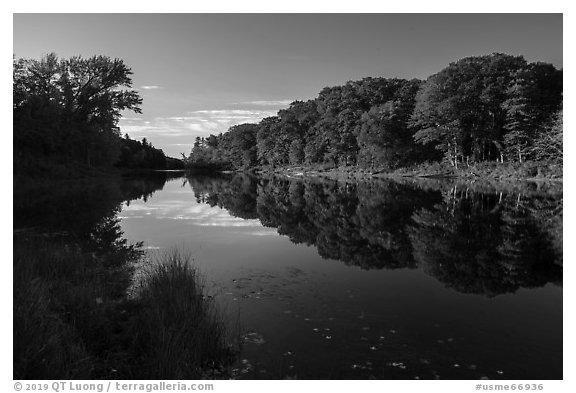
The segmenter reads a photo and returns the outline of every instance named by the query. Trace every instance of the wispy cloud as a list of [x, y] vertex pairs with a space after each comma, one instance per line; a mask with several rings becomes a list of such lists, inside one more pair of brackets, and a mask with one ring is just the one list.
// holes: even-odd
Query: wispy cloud
[[161, 86], [153, 85], [144, 85], [139, 87], [144, 90], [150, 90], [159, 89], [163, 88]]
[[[251, 235], [257, 232], [263, 232], [262, 236], [271, 232], [270, 228], [263, 227], [258, 219], [244, 219], [232, 216], [224, 209], [211, 207], [192, 200], [185, 201], [177, 200], [172, 200], [156, 201], [152, 198], [145, 204], [140, 201], [133, 202], [129, 205], [124, 205], [122, 209], [122, 217], [124, 220], [137, 219], [148, 217], [161, 220], [185, 220], [191, 225], [205, 227], [250, 228]], [[193, 195], [191, 190], [188, 190], [189, 195]]]
[[188, 113], [193, 114], [207, 114], [215, 116], [229, 116], [233, 115], [240, 116], [247, 116], [251, 117], [255, 115], [259, 115], [263, 113], [267, 113], [272, 111], [251, 110], [231, 109], [222, 109], [218, 110], [199, 110]]
[[264, 118], [278, 114], [275, 108], [262, 106], [249, 109], [204, 109], [185, 112], [181, 115], [165, 116], [160, 116], [149, 119], [145, 118], [129, 117], [122, 118], [119, 123], [122, 133], [128, 133], [132, 139], [146, 138], [155, 146], [161, 148], [166, 147], [169, 155], [178, 156], [183, 149], [187, 153], [192, 146], [196, 137], [206, 137], [211, 134], [225, 133], [232, 126], [244, 123], [258, 123]]
[[291, 104], [294, 100], [261, 100], [257, 101], [254, 101], [242, 102], [236, 104], [244, 105], [265, 106], [287, 106]]

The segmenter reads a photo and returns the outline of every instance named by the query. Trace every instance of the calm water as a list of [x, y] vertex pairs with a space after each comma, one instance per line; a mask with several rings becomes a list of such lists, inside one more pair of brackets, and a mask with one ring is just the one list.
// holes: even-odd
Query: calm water
[[[384, 181], [339, 183], [327, 180], [260, 178], [238, 175], [214, 177], [182, 177], [129, 180], [104, 188], [88, 184], [77, 189], [73, 204], [64, 189], [59, 196], [31, 206], [24, 201], [14, 209], [21, 226], [62, 225], [68, 220], [76, 223], [78, 232], [90, 230], [78, 221], [97, 222], [99, 206], [113, 194], [119, 203], [112, 210], [129, 242], [142, 242], [153, 253], [176, 249], [190, 253], [205, 277], [209, 291], [216, 300], [230, 326], [233, 338], [242, 341], [242, 352], [234, 371], [239, 378], [436, 379], [562, 379], [562, 196], [561, 192], [542, 192], [532, 187], [511, 191], [458, 186], [448, 183], [402, 184]], [[69, 207], [48, 217], [39, 212], [61, 200]], [[85, 211], [81, 220], [76, 211]]]

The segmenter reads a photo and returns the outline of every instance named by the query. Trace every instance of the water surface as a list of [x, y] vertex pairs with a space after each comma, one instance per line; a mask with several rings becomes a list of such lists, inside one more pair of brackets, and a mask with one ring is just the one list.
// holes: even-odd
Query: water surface
[[517, 191], [465, 187], [443, 182], [431, 184], [402, 184], [390, 181], [340, 182], [318, 179], [258, 178], [242, 175], [210, 177], [183, 177], [170, 180], [149, 197], [124, 203], [119, 214], [125, 237], [132, 242], [143, 241], [146, 248], [157, 253], [175, 248], [190, 253], [205, 276], [209, 287], [242, 345], [241, 357], [234, 368], [238, 378], [257, 378], [500, 379], [562, 379], [562, 194], [557, 192], [542, 192], [532, 185]]

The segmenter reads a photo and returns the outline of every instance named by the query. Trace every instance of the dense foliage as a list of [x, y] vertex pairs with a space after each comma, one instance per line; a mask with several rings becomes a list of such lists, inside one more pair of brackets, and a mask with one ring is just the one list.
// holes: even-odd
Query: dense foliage
[[116, 165], [120, 166], [158, 169], [166, 166], [164, 153], [148, 144], [121, 138], [118, 124], [122, 111], [129, 110], [140, 113], [142, 100], [137, 91], [132, 89], [131, 70], [119, 59], [111, 59], [105, 56], [96, 56], [89, 58], [75, 57], [60, 60], [55, 54], [49, 54], [40, 59], [13, 59], [14, 171], [28, 175], [45, 171], [49, 174], [59, 168], [68, 169], [79, 168], [108, 168]]
[[290, 106], [256, 124], [244, 124], [232, 127], [228, 132], [197, 139], [186, 163], [191, 167], [214, 169], [245, 169], [260, 166], [273, 167], [295, 165], [327, 167], [346, 166], [374, 169], [388, 169], [444, 159], [454, 166], [486, 161], [518, 161], [546, 159], [562, 161], [562, 71], [547, 63], [528, 63], [523, 57], [496, 53], [491, 55], [465, 58], [450, 65], [425, 81], [381, 78], [365, 78], [359, 81], [349, 81], [345, 85], [324, 88], [314, 100], [293, 102]]

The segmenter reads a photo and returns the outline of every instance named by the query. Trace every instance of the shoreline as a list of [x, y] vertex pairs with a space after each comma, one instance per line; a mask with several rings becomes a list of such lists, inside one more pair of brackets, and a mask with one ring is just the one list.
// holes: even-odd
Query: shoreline
[[[256, 173], [263, 175], [281, 175], [291, 177], [322, 177], [336, 180], [345, 179], [365, 180], [370, 179], [423, 179], [467, 181], [491, 181], [500, 183], [517, 182], [526, 182], [563, 184], [562, 164], [543, 162], [527, 162], [522, 164], [512, 163], [501, 164], [497, 163], [484, 163], [458, 169], [439, 164], [423, 165], [407, 168], [400, 168], [388, 171], [381, 169], [364, 169], [356, 167], [338, 167], [325, 169], [308, 166], [291, 166], [271, 168], [265, 167], [256, 169]], [[243, 169], [234, 172], [247, 173]]]
[[[260, 168], [256, 171], [252, 170], [248, 171], [241, 170], [233, 171], [226, 171], [226, 173], [235, 173], [254, 174], [262, 176], [277, 176], [292, 179], [324, 179], [339, 182], [372, 181], [393, 181], [406, 184], [411, 184], [430, 189], [444, 189], [452, 187], [461, 188], [482, 192], [503, 192], [524, 195], [536, 193], [543, 193], [553, 195], [563, 194], [563, 181], [561, 165], [555, 163], [549, 172], [536, 170], [536, 175], [540, 172], [541, 176], [529, 176], [530, 171], [525, 170], [549, 164], [545, 163], [531, 162], [524, 164], [498, 164], [500, 171], [490, 171], [492, 165], [478, 165], [453, 171], [447, 172], [445, 166], [435, 165], [431, 168], [427, 165], [411, 168], [402, 168], [387, 172], [380, 170], [369, 170], [353, 167], [322, 169], [300, 166], [269, 168]], [[513, 165], [520, 167], [514, 171]]]

